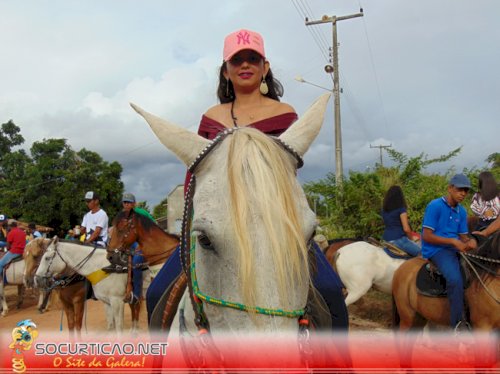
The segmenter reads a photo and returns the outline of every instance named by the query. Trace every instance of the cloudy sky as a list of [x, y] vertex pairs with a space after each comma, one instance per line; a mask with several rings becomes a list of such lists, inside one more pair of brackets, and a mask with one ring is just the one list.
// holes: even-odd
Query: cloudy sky
[[[84, 148], [99, 152], [107, 161], [119, 161], [124, 169], [122, 178], [127, 190], [154, 206], [184, 179], [185, 168], [157, 140], [145, 122], [130, 109], [128, 102], [133, 101], [150, 111], [196, 132], [201, 115], [216, 102], [216, 77], [222, 58], [223, 38], [231, 32], [244, 27], [259, 31], [265, 39], [266, 52], [274, 73], [285, 87], [284, 101], [290, 103], [300, 115], [323, 90], [295, 80], [297, 76], [317, 85], [332, 89], [332, 78], [322, 70], [328, 62], [332, 25], [305, 26], [304, 20], [358, 13], [361, 6], [365, 16], [338, 22], [342, 131], [344, 173], [354, 170], [364, 170], [379, 161], [379, 150], [369, 146], [388, 145], [412, 157], [423, 153], [435, 158], [463, 145], [461, 154], [440, 168], [484, 167], [488, 155], [499, 151], [498, 123], [500, 116], [500, 29], [498, 25], [500, 1], [490, 0], [272, 0], [232, 1], [212, 0], [0, 0], [0, 124], [12, 119], [19, 126], [29, 148], [33, 142], [45, 138], [66, 138], [75, 151]], [[299, 174], [301, 181], [315, 180], [335, 171], [333, 113], [332, 104], [328, 110], [321, 133], [306, 156], [306, 164]]]

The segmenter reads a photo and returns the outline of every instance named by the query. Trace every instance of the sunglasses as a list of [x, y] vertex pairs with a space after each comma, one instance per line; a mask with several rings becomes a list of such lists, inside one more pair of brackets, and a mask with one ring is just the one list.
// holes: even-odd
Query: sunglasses
[[246, 62], [253, 65], [258, 65], [262, 60], [263, 59], [261, 55], [255, 52], [246, 52], [242, 53], [239, 53], [232, 57], [229, 61], [230, 64], [234, 66], [239, 66]]

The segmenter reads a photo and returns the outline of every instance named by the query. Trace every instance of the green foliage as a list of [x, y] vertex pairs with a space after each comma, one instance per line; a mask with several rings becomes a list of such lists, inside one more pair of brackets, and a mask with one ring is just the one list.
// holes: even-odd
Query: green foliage
[[[101, 206], [111, 219], [121, 208], [121, 197], [123, 190], [123, 184], [120, 179], [122, 171], [121, 165], [116, 162], [109, 163], [103, 160], [101, 156], [94, 152], [85, 149], [75, 152], [67, 143], [66, 139], [44, 139], [40, 141], [34, 142], [30, 150], [31, 158], [23, 151], [8, 152], [0, 161], [0, 167], [3, 172], [4, 176], [0, 181], [0, 204], [3, 213], [25, 221], [32, 221], [55, 228], [66, 230], [80, 223], [87, 210], [83, 197], [86, 191], [91, 190], [97, 192], [101, 198]], [[18, 136], [17, 140], [7, 144], [14, 144], [20, 140]], [[10, 135], [10, 139], [16, 138]]]
[[[445, 162], [459, 154], [462, 148], [457, 148], [446, 154], [436, 158], [430, 159], [423, 153], [415, 157], [411, 157], [390, 148], [386, 150], [395, 165], [390, 167], [377, 166], [375, 170], [363, 173], [350, 171], [349, 178], [344, 181], [342, 191], [337, 187], [334, 175], [330, 173], [323, 179], [305, 184], [304, 189], [311, 206], [316, 211], [323, 229], [328, 238], [364, 237], [368, 236], [381, 237], [384, 227], [380, 213], [385, 192], [393, 185], [400, 185], [403, 190], [408, 207], [408, 215], [410, 219], [410, 224], [413, 230], [420, 231], [424, 213], [427, 205], [430, 201], [446, 194], [447, 182], [450, 176], [456, 172], [452, 169], [447, 171], [444, 175], [424, 173], [425, 168], [432, 164]], [[493, 164], [492, 170], [498, 181], [500, 156], [493, 154], [488, 157], [487, 161]], [[468, 170], [462, 171], [470, 177], [473, 186], [477, 186], [477, 176], [480, 172], [474, 169]], [[472, 193], [462, 204], [469, 210]]]
[[168, 197], [165, 197], [159, 204], [154, 207], [153, 212], [153, 217], [156, 219], [158, 219], [167, 215], [167, 209]]
[[13, 147], [20, 145], [24, 143], [24, 139], [20, 133], [20, 128], [11, 120], [7, 121], [9, 122], [1, 124], [0, 133], [0, 163], [3, 162], [4, 157], [10, 153]]

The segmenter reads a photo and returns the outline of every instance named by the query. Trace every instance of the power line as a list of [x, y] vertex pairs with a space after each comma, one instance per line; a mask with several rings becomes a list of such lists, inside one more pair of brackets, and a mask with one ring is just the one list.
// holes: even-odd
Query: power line
[[370, 148], [379, 148], [380, 154], [380, 165], [383, 166], [383, 155], [382, 153], [383, 149], [391, 148], [392, 147], [392, 143], [389, 145], [384, 145], [372, 146], [370, 143]]

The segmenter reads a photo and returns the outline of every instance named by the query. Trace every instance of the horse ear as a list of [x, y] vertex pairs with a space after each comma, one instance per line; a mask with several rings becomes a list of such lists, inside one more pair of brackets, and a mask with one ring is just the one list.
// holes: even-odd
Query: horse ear
[[322, 125], [327, 103], [331, 95], [329, 94], [324, 94], [317, 99], [310, 107], [302, 117], [298, 120], [279, 137], [283, 142], [289, 145], [302, 156], [304, 155], [320, 131]]
[[201, 152], [210, 142], [210, 141], [194, 133], [172, 123], [147, 112], [133, 103], [130, 103], [133, 109], [145, 119], [161, 142], [171, 151], [187, 166], [189, 166]]

